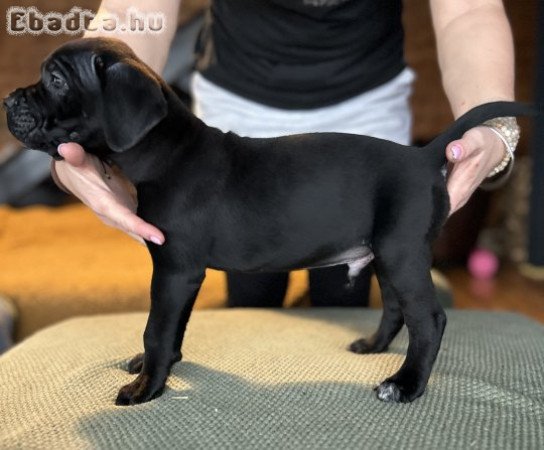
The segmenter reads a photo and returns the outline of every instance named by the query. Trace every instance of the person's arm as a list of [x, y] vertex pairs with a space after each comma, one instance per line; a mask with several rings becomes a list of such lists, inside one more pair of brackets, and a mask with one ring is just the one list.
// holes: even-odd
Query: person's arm
[[[434, 28], [436, 37], [439, 62], [444, 88], [454, 114], [456, 118], [478, 104], [498, 100], [514, 100], [514, 53], [511, 29], [501, 0], [430, 0]], [[446, 156], [454, 164], [448, 180], [452, 213], [462, 207], [485, 178], [503, 159], [505, 152], [504, 144], [491, 129], [484, 127], [477, 127], [466, 133], [462, 139], [450, 143], [446, 150]]]
[[[54, 161], [52, 167], [52, 172], [57, 183], [76, 196], [96, 213], [104, 223], [117, 228], [140, 240], [144, 239], [160, 245], [166, 241], [163, 233], [156, 227], [144, 221], [135, 214], [137, 203], [132, 185], [119, 172], [111, 173], [106, 177], [103, 172], [103, 166], [96, 157], [86, 153], [80, 145], [73, 143], [59, 145], [59, 153], [64, 157], [64, 161]], [[140, 34], [130, 33], [116, 34], [93, 31], [87, 32], [84, 37], [109, 36], [121, 39], [129, 45], [139, 57], [160, 74], [166, 61], [168, 51], [176, 29], [180, 0], [159, 0], [152, 2], [145, 0], [104, 0], [99, 8], [95, 22], [111, 12], [123, 20], [127, 8], [132, 7], [142, 13], [151, 12], [162, 12], [166, 18], [166, 28], [162, 33], [152, 34]], [[92, 21], [90, 28], [97, 28]]]

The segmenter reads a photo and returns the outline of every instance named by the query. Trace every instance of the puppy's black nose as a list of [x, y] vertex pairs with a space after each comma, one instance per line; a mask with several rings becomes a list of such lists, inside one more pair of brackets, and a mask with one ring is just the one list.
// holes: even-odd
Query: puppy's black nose
[[3, 105], [5, 110], [12, 108], [15, 104], [16, 106], [17, 101], [12, 94], [3, 99]]
[[3, 99], [3, 103], [4, 109], [9, 109], [13, 107], [18, 107], [20, 100], [24, 98], [23, 97], [24, 89], [20, 88], [18, 88], [13, 91], [6, 97]]

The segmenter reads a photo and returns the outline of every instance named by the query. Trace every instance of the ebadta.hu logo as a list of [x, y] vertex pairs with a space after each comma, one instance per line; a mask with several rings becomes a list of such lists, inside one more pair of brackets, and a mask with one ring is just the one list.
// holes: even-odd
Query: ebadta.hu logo
[[164, 14], [160, 12], [142, 12], [133, 7], [126, 9], [124, 16], [111, 13], [97, 15], [96, 12], [75, 6], [67, 13], [61, 13], [56, 11], [42, 12], [35, 7], [10, 6], [6, 11], [6, 30], [10, 35], [35, 34], [69, 34], [76, 35], [88, 31], [96, 31], [118, 33], [162, 33], [166, 28], [166, 19]]

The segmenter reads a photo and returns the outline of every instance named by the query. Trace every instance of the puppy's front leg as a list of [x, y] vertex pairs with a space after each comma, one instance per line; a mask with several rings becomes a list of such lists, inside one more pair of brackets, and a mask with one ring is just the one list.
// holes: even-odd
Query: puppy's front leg
[[188, 269], [176, 264], [165, 264], [163, 260], [159, 262], [158, 258], [154, 258], [154, 266], [151, 289], [151, 308], [144, 335], [144, 352], [140, 373], [133, 382], [120, 389], [116, 402], [117, 405], [127, 405], [145, 402], [161, 395], [172, 365], [181, 359], [181, 344], [188, 320], [197, 294], [204, 277], [204, 267]]

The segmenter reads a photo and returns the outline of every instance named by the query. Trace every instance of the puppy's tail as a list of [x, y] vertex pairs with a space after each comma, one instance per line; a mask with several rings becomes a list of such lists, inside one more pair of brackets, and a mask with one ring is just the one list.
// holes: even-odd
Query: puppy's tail
[[533, 107], [527, 104], [515, 102], [503, 101], [499, 101], [482, 104], [470, 110], [456, 120], [446, 131], [442, 133], [423, 148], [431, 150], [436, 157], [436, 163], [440, 166], [444, 164], [445, 160], [445, 151], [446, 147], [449, 143], [462, 137], [464, 133], [470, 129], [479, 125], [488, 120], [499, 117], [522, 116], [533, 116], [537, 114], [537, 110]]

